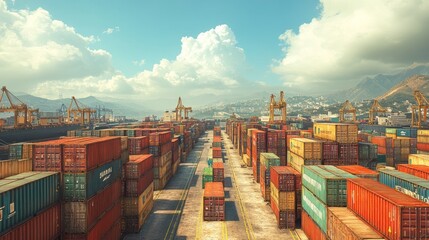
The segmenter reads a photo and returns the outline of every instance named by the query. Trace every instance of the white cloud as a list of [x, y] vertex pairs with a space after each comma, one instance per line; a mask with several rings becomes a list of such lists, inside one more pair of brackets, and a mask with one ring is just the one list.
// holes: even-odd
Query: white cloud
[[302, 86], [312, 88], [336, 89], [352, 85], [358, 80], [368, 75], [398, 71], [414, 63], [429, 63], [429, 33], [426, 26], [429, 21], [429, 2], [422, 0], [403, 1], [399, 0], [380, 0], [376, 1], [370, 0], [359, 1], [321, 0], [322, 9], [321, 16], [314, 19], [309, 23], [301, 25], [298, 33], [288, 30], [278, 38], [285, 44], [283, 50], [286, 56], [273, 67], [273, 71], [281, 76], [285, 80], [285, 84]]
[[104, 32], [103, 30], [103, 34], [107, 34], [109, 35], [115, 32], [118, 32], [120, 30], [118, 26], [111, 28], [107, 28]]
[[133, 64], [139, 66], [143, 66], [145, 64], [145, 60], [143, 59], [138, 61], [133, 61]]

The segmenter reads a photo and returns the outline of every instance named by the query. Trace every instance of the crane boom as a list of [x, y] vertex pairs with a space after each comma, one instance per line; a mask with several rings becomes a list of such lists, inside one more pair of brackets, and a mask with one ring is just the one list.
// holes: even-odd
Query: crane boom
[[353, 106], [349, 101], [350, 100], [346, 100], [346, 102], [344, 102], [342, 106], [339, 110], [339, 117], [340, 122], [346, 122], [345, 115], [345, 114], [349, 113], [353, 114], [352, 122], [356, 122], [356, 110]]
[[381, 106], [377, 99], [374, 99], [372, 106], [370, 107], [369, 114], [369, 119], [368, 124], [374, 124], [374, 121], [375, 113], [383, 113], [387, 111], [386, 109]]
[[427, 120], [427, 114], [429, 106], [429, 102], [426, 98], [419, 90], [415, 90], [413, 94], [417, 104], [412, 106], [412, 121], [411, 126], [414, 127], [420, 128], [422, 124], [422, 122], [426, 122]]

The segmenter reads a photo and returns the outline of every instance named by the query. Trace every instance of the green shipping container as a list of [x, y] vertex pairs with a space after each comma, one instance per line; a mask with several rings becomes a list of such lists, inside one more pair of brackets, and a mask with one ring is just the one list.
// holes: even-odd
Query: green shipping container
[[60, 188], [60, 177], [59, 173], [53, 172], [29, 172], [16, 175], [0, 180], [0, 235], [5, 232], [29, 219], [39, 213], [56, 203], [60, 201], [59, 186]]
[[205, 183], [208, 182], [213, 182], [213, 168], [209, 167], [207, 167], [203, 169], [202, 182], [202, 188], [205, 188]]
[[210, 158], [207, 160], [208, 166], [208, 167], [212, 167], [213, 165], [213, 160], [214, 159]]
[[355, 176], [337, 168], [333, 166], [326, 165], [324, 166], [302, 166], [302, 184], [316, 196], [325, 204], [331, 207], [343, 207], [347, 206], [346, 189], [347, 183], [346, 178], [355, 178]]
[[272, 153], [260, 153], [260, 159], [261, 165], [263, 165], [265, 166], [267, 170], [269, 170], [271, 166], [280, 166], [280, 159], [276, 154]]
[[90, 198], [103, 189], [112, 183], [117, 179], [121, 177], [122, 173], [122, 159], [118, 159], [111, 162], [105, 164], [93, 170], [88, 172], [78, 173], [64, 173], [63, 176], [64, 189], [63, 190], [63, 200], [68, 201], [80, 201], [86, 200]]
[[325, 234], [327, 231], [327, 206], [322, 202], [305, 187], [302, 187], [302, 207]]
[[386, 128], [385, 131], [386, 134], [395, 134], [396, 136], [397, 132], [397, 128]]

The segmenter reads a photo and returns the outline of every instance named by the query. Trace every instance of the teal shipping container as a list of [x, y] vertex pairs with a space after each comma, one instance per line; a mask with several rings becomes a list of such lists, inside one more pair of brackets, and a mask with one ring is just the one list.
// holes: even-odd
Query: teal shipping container
[[356, 178], [356, 176], [330, 165], [318, 166], [312, 166], [302, 166], [302, 184], [309, 190], [326, 205], [332, 207], [345, 207], [347, 204], [346, 185], [347, 187], [347, 178]]
[[395, 170], [384, 169], [380, 169], [379, 172], [380, 172], [379, 177], [379, 182], [388, 186], [394, 189], [424, 202], [429, 203], [429, 182], [425, 179], [420, 178], [410, 174], [405, 173]]
[[14, 144], [10, 144], [9, 147], [9, 159], [22, 159], [23, 144], [21, 143], [16, 143]]
[[325, 234], [327, 231], [327, 206], [322, 202], [305, 187], [302, 187], [302, 207], [305, 211], [313, 220], [320, 228]]
[[377, 155], [377, 163], [386, 163], [386, 155], [379, 155], [381, 154]]
[[103, 189], [112, 183], [117, 179], [121, 177], [122, 173], [122, 159], [118, 159], [111, 162], [105, 164], [93, 170], [88, 172], [78, 173], [63, 173], [63, 181], [64, 185], [63, 192], [63, 200], [68, 201], [81, 201], [86, 200], [90, 198]]
[[276, 154], [272, 153], [260, 153], [260, 164], [265, 166], [268, 171], [269, 171], [271, 166], [280, 166], [280, 159]]
[[402, 137], [417, 138], [417, 129], [415, 128], [401, 128], [396, 130], [396, 134], [398, 137]]
[[28, 172], [16, 175], [0, 180], [0, 235], [5, 232], [29, 219], [35, 215], [54, 205], [60, 201], [60, 195], [59, 191], [60, 183], [60, 177], [59, 173], [53, 172]]

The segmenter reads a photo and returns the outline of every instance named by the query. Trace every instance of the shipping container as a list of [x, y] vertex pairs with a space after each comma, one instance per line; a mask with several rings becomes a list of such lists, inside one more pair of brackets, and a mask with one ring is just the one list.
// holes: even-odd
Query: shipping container
[[[327, 206], [345, 207], [347, 199], [346, 196], [346, 178], [355, 178], [355, 176], [348, 173], [337, 168], [338, 172], [328, 171], [321, 166], [303, 166], [302, 171], [302, 184]], [[334, 165], [330, 167], [335, 168]]]
[[219, 182], [207, 182], [204, 190], [203, 201], [203, 217], [204, 221], [225, 221], [225, 196], [223, 186], [223, 184]]
[[88, 172], [78, 173], [63, 173], [63, 182], [64, 186], [63, 191], [63, 200], [68, 201], [83, 201], [88, 199], [95, 195], [98, 192], [115, 181], [117, 179], [121, 177], [122, 173], [122, 164], [121, 159], [117, 159]]
[[338, 142], [324, 141], [322, 143], [322, 156], [323, 164], [329, 164], [338, 162], [339, 158], [339, 151], [338, 146], [339, 148]]
[[331, 123], [314, 123], [313, 131], [314, 137], [319, 139], [335, 141], [341, 143], [358, 143], [357, 139], [358, 129], [357, 125], [353, 124]]
[[64, 228], [64, 232], [69, 233], [86, 233], [97, 221], [99, 217], [109, 209], [120, 199], [121, 195], [121, 183], [120, 178], [113, 183], [91, 198], [85, 201], [68, 202], [64, 202], [63, 205], [64, 222], [63, 224]]
[[[35, 215], [40, 213], [55, 204], [60, 200], [59, 188], [60, 180], [59, 174], [54, 172], [28, 172], [16, 175], [0, 180], [0, 235], [12, 228], [22, 223]], [[37, 201], [34, 200], [35, 196], [37, 196]]]
[[21, 224], [13, 228], [10, 228], [10, 231], [6, 232], [5, 234], [0, 236], [0, 240], [30, 240], [59, 239], [61, 235], [61, 204], [57, 203], [51, 207]]
[[420, 201], [398, 192], [397, 191], [370, 179], [358, 178], [347, 180], [347, 207], [362, 218], [385, 237], [389, 239], [426, 239], [429, 235], [429, 205]]
[[136, 215], [144, 210], [144, 207], [148, 204], [149, 200], [153, 199], [153, 194], [154, 190], [153, 183], [151, 183], [139, 197], [123, 197], [122, 199], [122, 203], [123, 215], [126, 216], [132, 216]]
[[345, 166], [337, 166], [337, 168], [338, 168], [349, 173], [361, 178], [367, 178], [372, 179], [376, 181], [378, 181], [378, 179], [379, 173], [370, 169], [364, 167], [359, 165], [347, 165]]
[[205, 188], [206, 183], [211, 182], [213, 182], [213, 168], [207, 167], [203, 169], [202, 182], [202, 188]]
[[153, 159], [152, 155], [148, 154], [144, 155], [132, 155], [129, 157], [129, 161], [125, 166], [125, 177], [128, 179], [137, 179], [141, 177], [143, 175], [150, 171], [152, 171], [153, 165]]
[[334, 207], [328, 207], [328, 216], [327, 235], [329, 239], [338, 239], [357, 240], [370, 239], [374, 240], [379, 239], [384, 239], [381, 234], [380, 234], [374, 230], [370, 226], [357, 216], [353, 212], [346, 208]]
[[429, 155], [423, 154], [410, 154], [408, 158], [408, 164], [417, 165], [424, 165], [429, 166]]
[[140, 195], [144, 190], [148, 188], [149, 185], [153, 183], [154, 179], [154, 171], [149, 171], [144, 174], [145, 175], [140, 176], [140, 178], [136, 179], [126, 179], [125, 184], [125, 196], [128, 197], [136, 197]]
[[325, 240], [327, 239], [325, 234], [320, 228], [308, 214], [307, 212], [303, 211], [302, 210], [301, 221], [301, 226], [303, 231], [310, 240]]
[[215, 162], [217, 163], [213, 163], [213, 182], [224, 182], [224, 166], [223, 162]]
[[139, 233], [142, 227], [152, 210], [153, 206], [154, 203], [152, 199], [150, 199], [147, 204], [142, 211], [132, 216], [124, 216], [122, 219], [122, 232], [127, 233]]
[[327, 228], [327, 206], [322, 202], [309, 190], [305, 187], [303, 185], [302, 190], [302, 207], [308, 214], [320, 228], [322, 232], [326, 234]]
[[212, 149], [212, 157], [215, 158], [222, 158], [222, 149], [219, 147], [215, 147], [213, 148]]
[[275, 203], [281, 212], [282, 211], [291, 210], [295, 210], [296, 208], [296, 198], [295, 191], [279, 191], [273, 183], [270, 183], [270, 189], [271, 193], [270, 197], [270, 201]]
[[11, 160], [6, 160], [0, 161], [0, 179], [1, 179], [18, 174], [25, 172], [33, 171], [32, 170], [32, 160], [30, 159], [22, 159], [18, 160], [14, 159], [9, 159]]
[[290, 151], [301, 157], [305, 159], [318, 160], [322, 160], [322, 142], [320, 141], [304, 138], [292, 138], [290, 144]]
[[292, 168], [287, 166], [274, 166], [270, 168], [270, 180], [274, 185], [278, 189], [281, 191], [294, 191], [301, 190], [302, 184], [301, 179], [301, 175], [299, 172]]
[[288, 165], [292, 167], [296, 170], [301, 173], [302, 166], [307, 165], [321, 165], [322, 163], [322, 161], [321, 160], [305, 159], [289, 151], [288, 152]]
[[295, 229], [296, 227], [296, 213], [295, 209], [291, 210], [279, 210], [279, 208], [275, 201], [271, 201], [271, 203], [270, 204], [275, 216], [276, 216], [277, 224], [279, 229]]
[[424, 165], [420, 165], [402, 164], [398, 164], [397, 167], [398, 171], [399, 171], [410, 174], [423, 179], [429, 180], [429, 166]]
[[424, 202], [429, 203], [429, 182], [426, 180], [407, 173], [401, 172], [396, 170], [386, 169], [379, 169], [380, 174], [379, 179], [380, 183], [384, 184], [398, 191]]

